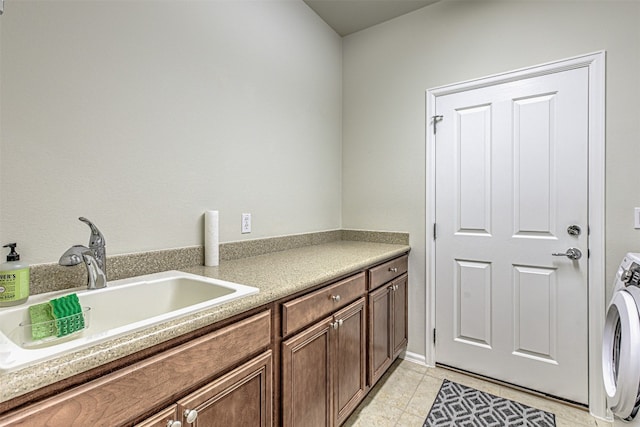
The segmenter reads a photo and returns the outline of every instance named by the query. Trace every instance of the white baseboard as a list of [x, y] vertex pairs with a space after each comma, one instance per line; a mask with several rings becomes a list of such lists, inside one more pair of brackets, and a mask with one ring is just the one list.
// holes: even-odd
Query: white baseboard
[[407, 351], [405, 351], [399, 356], [402, 358], [407, 361], [425, 366], [429, 366], [426, 362], [426, 358], [425, 356], [420, 354]]

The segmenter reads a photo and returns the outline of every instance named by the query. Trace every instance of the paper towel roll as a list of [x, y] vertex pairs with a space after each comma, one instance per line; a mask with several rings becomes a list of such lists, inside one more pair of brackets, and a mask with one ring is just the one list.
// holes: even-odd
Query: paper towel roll
[[219, 266], [219, 229], [218, 225], [219, 219], [219, 212], [214, 210], [215, 211], [205, 211], [204, 226], [204, 244], [205, 266]]

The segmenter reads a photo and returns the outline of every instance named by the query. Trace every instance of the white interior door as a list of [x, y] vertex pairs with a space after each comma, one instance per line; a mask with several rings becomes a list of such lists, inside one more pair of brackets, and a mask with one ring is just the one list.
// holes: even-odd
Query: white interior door
[[[584, 67], [440, 96], [436, 100], [436, 114], [440, 117], [435, 138], [437, 238], [435, 242], [436, 344], [436, 362], [449, 365], [581, 403], [588, 403], [588, 303], [587, 299], [588, 157], [588, 71]], [[575, 261], [552, 253], [565, 253], [570, 247], [579, 250], [583, 256]], [[579, 234], [569, 233], [569, 226], [579, 226]]]

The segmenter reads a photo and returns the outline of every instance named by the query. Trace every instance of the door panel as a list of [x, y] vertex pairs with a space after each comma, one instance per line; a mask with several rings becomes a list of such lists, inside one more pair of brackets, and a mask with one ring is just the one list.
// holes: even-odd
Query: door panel
[[462, 233], [474, 233], [489, 234], [491, 219], [491, 165], [490, 161], [491, 127], [491, 109], [489, 105], [457, 110], [458, 133], [457, 148], [458, 163], [457, 168], [459, 176], [457, 192], [458, 198], [456, 206], [457, 232]]
[[455, 284], [454, 307], [456, 314], [454, 318], [457, 341], [461, 341], [490, 348], [491, 342], [491, 264], [482, 262], [473, 262], [456, 260]]
[[557, 285], [555, 269], [535, 268], [523, 266], [514, 266], [514, 351], [514, 355], [525, 357], [534, 357], [545, 359], [551, 363], [556, 363], [557, 326], [557, 298]]
[[348, 416], [363, 398], [367, 390], [366, 377], [366, 323], [365, 298], [363, 297], [355, 303], [333, 315], [336, 321], [341, 322], [339, 327], [335, 331], [336, 348], [335, 385], [334, 396], [336, 403], [336, 425], [340, 425]]
[[391, 313], [391, 292], [390, 287], [386, 285], [370, 293], [369, 298], [369, 350], [368, 354], [369, 360], [369, 383], [372, 387], [385, 372], [392, 362], [393, 354], [390, 331]]
[[394, 281], [393, 302], [392, 313], [393, 319], [392, 324], [392, 344], [393, 350], [392, 354], [394, 359], [404, 351], [407, 345], [408, 341], [408, 275], [405, 274]]
[[[436, 219], [439, 234], [436, 240], [436, 361], [445, 364], [537, 390], [577, 402], [586, 403], [588, 395], [587, 336], [587, 232], [575, 237], [567, 233], [567, 227], [574, 224], [587, 230], [588, 71], [584, 68], [570, 70], [443, 95], [436, 98], [436, 114], [444, 117], [438, 123], [436, 137]], [[571, 247], [579, 248], [585, 256], [576, 261], [551, 255], [564, 252]]]
[[552, 231], [556, 228], [554, 223], [556, 218], [555, 193], [558, 183], [554, 181], [557, 175], [552, 173], [555, 169], [555, 160], [553, 154], [556, 142], [552, 120], [554, 113], [553, 102], [555, 95], [543, 95], [514, 101], [514, 120], [513, 124], [514, 144], [514, 235], [526, 235], [553, 236]]
[[331, 374], [331, 358], [332, 351], [330, 326], [333, 318], [326, 318], [290, 338], [282, 343], [282, 425], [294, 427], [303, 425], [323, 427], [332, 425], [332, 400], [333, 378]]

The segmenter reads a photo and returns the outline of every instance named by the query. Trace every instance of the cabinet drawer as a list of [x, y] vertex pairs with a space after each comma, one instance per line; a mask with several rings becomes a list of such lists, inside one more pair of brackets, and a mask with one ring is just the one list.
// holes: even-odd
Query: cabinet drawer
[[404, 254], [404, 256], [394, 259], [369, 270], [369, 278], [368, 289], [371, 290], [375, 289], [380, 286], [407, 272], [408, 268], [408, 256]]
[[165, 427], [169, 426], [171, 422], [175, 422], [179, 419], [177, 411], [177, 405], [175, 404], [170, 407], [156, 414], [140, 423], [137, 424], [133, 427]]
[[365, 274], [363, 272], [326, 287], [283, 304], [282, 319], [283, 336], [286, 336], [333, 312], [338, 309], [344, 307], [364, 294], [366, 290], [365, 279]]
[[[5, 418], [0, 416], [0, 425], [31, 426], [63, 425], [68, 427], [81, 426], [118, 426], [128, 424], [141, 413], [164, 404], [173, 397], [183, 393], [195, 384], [201, 383], [246, 358], [268, 347], [271, 339], [270, 327], [271, 313], [267, 310], [162, 353], [114, 372], [13, 413]], [[135, 404], [131, 403], [135, 395]]]

